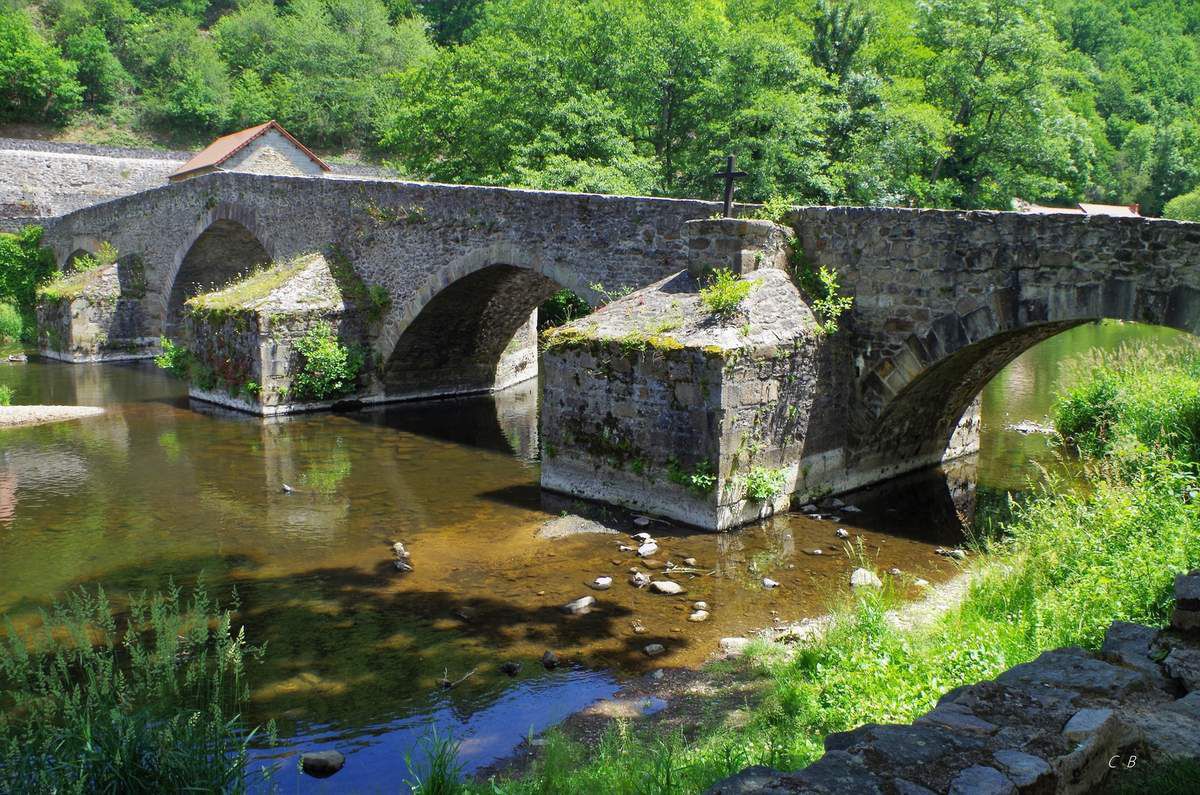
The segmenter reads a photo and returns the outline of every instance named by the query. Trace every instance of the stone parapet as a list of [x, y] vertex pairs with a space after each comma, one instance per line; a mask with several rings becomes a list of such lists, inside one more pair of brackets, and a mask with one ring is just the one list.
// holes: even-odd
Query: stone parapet
[[767, 220], [727, 218], [689, 220], [683, 226], [683, 236], [687, 244], [687, 265], [689, 274], [694, 278], [702, 280], [713, 270], [723, 268], [738, 274], [747, 274], [757, 270], [772, 268], [787, 270], [793, 236], [791, 230]]

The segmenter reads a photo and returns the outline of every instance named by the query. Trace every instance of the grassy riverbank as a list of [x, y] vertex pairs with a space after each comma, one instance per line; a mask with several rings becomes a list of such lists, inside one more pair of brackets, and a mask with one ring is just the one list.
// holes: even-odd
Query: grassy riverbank
[[869, 722], [909, 721], [931, 708], [940, 695], [957, 685], [987, 679], [1050, 648], [1073, 644], [1097, 649], [1107, 625], [1118, 619], [1160, 625], [1167, 621], [1173, 575], [1200, 564], [1200, 509], [1192, 495], [1200, 490], [1196, 475], [1200, 412], [1200, 352], [1191, 348], [1180, 351], [1146, 349], [1084, 359], [1085, 376], [1056, 405], [1056, 421], [1078, 437], [1087, 457], [1084, 489], [1048, 479], [998, 523], [993, 537], [978, 541], [984, 553], [971, 559], [976, 578], [962, 603], [926, 626], [910, 631], [897, 630], [885, 617], [894, 600], [889, 593], [867, 595], [844, 608], [825, 637], [802, 644], [789, 655], [761, 646], [748, 663], [750, 674], [765, 679], [766, 697], [749, 710], [749, 720], [732, 729], [718, 715], [692, 737], [649, 737], [627, 727], [615, 726], [598, 747], [583, 747], [561, 736], [552, 737], [540, 762], [522, 779], [467, 785], [477, 792], [550, 793], [695, 792], [748, 765], [765, 764], [785, 769], [799, 768], [821, 756], [823, 736]]

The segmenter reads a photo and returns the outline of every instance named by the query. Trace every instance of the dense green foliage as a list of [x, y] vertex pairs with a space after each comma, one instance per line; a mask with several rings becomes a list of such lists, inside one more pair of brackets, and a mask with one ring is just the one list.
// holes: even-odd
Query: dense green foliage
[[0, 406], [10, 406], [14, 393], [13, 389], [11, 387], [0, 385]]
[[132, 596], [127, 609], [118, 610], [101, 590], [77, 592], [41, 615], [40, 627], [21, 633], [8, 621], [0, 645], [0, 789], [6, 792], [41, 793], [241, 792], [248, 788], [246, 765], [252, 735], [238, 714], [248, 697], [245, 664], [262, 652], [246, 643], [244, 628], [234, 628], [231, 612], [212, 601], [200, 587], [189, 596], [172, 587], [166, 595]]
[[46, 284], [56, 276], [55, 260], [51, 251], [41, 246], [43, 230], [40, 226], [27, 226], [17, 233], [0, 233], [0, 303], [17, 310], [19, 325], [14, 329], [11, 317], [0, 307], [0, 337], [19, 337], [28, 341], [36, 328], [35, 307], [38, 288]]
[[160, 338], [161, 353], [154, 358], [156, 366], [167, 371], [178, 378], [189, 378], [194, 358], [186, 346], [177, 344], [165, 337]]
[[538, 307], [538, 326], [540, 330], [556, 327], [591, 313], [592, 309], [588, 303], [570, 290], [562, 287]]
[[732, 152], [749, 174], [738, 194], [749, 201], [782, 194], [799, 201], [1003, 207], [1015, 196], [1048, 203], [1088, 200], [1141, 204], [1147, 214], [1160, 214], [1169, 200], [1200, 188], [1200, 0], [612, 0], [240, 0], [0, 0], [0, 120], [75, 123], [84, 131], [154, 131], [188, 144], [275, 116], [307, 143], [330, 149], [367, 148], [409, 176], [452, 181], [662, 195], [713, 195], [719, 157]]
[[293, 377], [291, 387], [293, 397], [302, 400], [325, 400], [343, 396], [354, 391], [364, 358], [360, 352], [341, 344], [328, 324], [322, 323], [316, 325], [303, 337], [294, 343], [295, 350], [300, 354], [302, 361], [299, 371]]

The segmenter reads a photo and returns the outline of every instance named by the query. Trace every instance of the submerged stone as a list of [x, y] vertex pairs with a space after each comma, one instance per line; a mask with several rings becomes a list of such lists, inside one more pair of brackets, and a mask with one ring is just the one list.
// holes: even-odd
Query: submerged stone
[[307, 752], [301, 755], [300, 762], [302, 771], [306, 774], [315, 778], [327, 778], [340, 771], [345, 763], [345, 757], [340, 753], [334, 750]]

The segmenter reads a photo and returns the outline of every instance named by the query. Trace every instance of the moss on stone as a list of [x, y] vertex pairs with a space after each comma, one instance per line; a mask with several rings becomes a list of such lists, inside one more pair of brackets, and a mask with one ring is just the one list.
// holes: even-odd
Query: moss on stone
[[267, 297], [311, 264], [311, 257], [299, 257], [289, 262], [258, 269], [220, 290], [195, 296], [185, 302], [186, 310], [197, 316], [211, 318], [223, 317], [236, 312], [249, 309], [249, 304]]
[[54, 301], [72, 301], [82, 296], [85, 290], [99, 278], [101, 274], [100, 269], [89, 269], [66, 274], [38, 289], [37, 294], [39, 298]]

